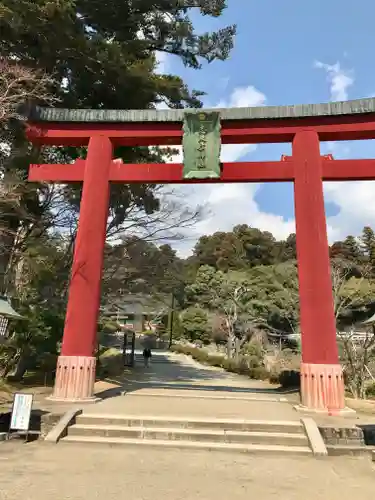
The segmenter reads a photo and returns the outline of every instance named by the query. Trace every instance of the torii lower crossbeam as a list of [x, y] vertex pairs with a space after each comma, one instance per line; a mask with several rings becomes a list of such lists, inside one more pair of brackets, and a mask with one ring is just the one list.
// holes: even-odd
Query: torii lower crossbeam
[[[110, 166], [109, 177], [109, 182], [126, 183], [175, 184], [231, 183], [242, 182], [294, 182], [294, 174], [292, 157], [284, 157], [282, 161], [236, 162], [223, 163], [223, 168], [221, 178], [204, 180], [190, 179], [183, 179], [182, 175], [183, 165], [179, 163], [151, 164], [125, 164], [120, 161], [113, 160]], [[322, 181], [344, 181], [375, 180], [375, 159], [367, 159], [335, 160], [328, 155], [322, 157]], [[78, 160], [73, 164], [47, 164], [31, 165], [29, 172], [29, 181], [36, 182], [68, 183], [83, 182], [85, 170], [85, 160]]]

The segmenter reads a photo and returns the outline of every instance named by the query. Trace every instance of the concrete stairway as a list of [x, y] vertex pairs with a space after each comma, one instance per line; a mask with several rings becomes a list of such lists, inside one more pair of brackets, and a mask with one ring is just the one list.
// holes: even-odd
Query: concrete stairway
[[310, 455], [312, 452], [302, 423], [290, 421], [251, 421], [228, 419], [216, 419], [169, 417], [144, 417], [117, 415], [108, 415], [83, 413], [77, 417], [75, 423], [68, 428], [67, 435], [61, 439], [60, 443], [85, 443], [128, 446], [132, 445], [199, 450], [218, 450], [231, 452]]

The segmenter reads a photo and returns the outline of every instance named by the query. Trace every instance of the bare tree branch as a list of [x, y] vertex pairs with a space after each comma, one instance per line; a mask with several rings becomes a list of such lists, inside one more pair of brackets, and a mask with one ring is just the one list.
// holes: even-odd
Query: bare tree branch
[[333, 259], [331, 262], [331, 272], [334, 306], [336, 321], [344, 311], [359, 302], [371, 297], [372, 294], [370, 285], [364, 289], [366, 284], [369, 284], [368, 280], [371, 275], [371, 270], [369, 266], [362, 266], [361, 275], [358, 279], [352, 276], [352, 263], [341, 259]]
[[57, 98], [51, 94], [50, 89], [54, 86], [55, 82], [50, 76], [43, 72], [28, 68], [20, 64], [15, 60], [10, 60], [0, 56], [0, 124], [2, 125], [12, 119], [22, 119], [19, 110], [20, 105], [32, 102], [42, 102], [45, 104], [52, 104], [58, 102]]
[[375, 360], [375, 334], [374, 327], [363, 332], [362, 338], [358, 338], [353, 325], [351, 332], [344, 332], [338, 333], [343, 349], [342, 361], [347, 385], [354, 398], [366, 399], [366, 386], [369, 379], [374, 379], [369, 367], [371, 361]]

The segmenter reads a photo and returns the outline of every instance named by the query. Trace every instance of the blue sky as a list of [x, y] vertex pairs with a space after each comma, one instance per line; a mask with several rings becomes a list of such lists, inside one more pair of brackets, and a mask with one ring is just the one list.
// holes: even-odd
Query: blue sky
[[[375, 0], [315, 0], [311, 2], [299, 0], [228, 0], [228, 8], [220, 19], [212, 19], [193, 13], [193, 21], [198, 31], [212, 30], [234, 23], [238, 31], [233, 52], [227, 61], [207, 64], [199, 71], [186, 69], [176, 57], [161, 57], [159, 71], [180, 74], [190, 87], [206, 91], [205, 106], [242, 106], [311, 103], [375, 96], [374, 50], [375, 46]], [[192, 195], [192, 203], [206, 202], [209, 214], [195, 229], [182, 251], [187, 251], [196, 237], [219, 230], [230, 230], [234, 224], [244, 223], [272, 232], [279, 239], [294, 231], [293, 188], [290, 184], [197, 186]], [[364, 225], [375, 225], [375, 186], [373, 182], [325, 183], [325, 194], [328, 234], [331, 241], [344, 237], [348, 234], [359, 234]], [[281, 154], [290, 154], [290, 144], [234, 147], [223, 152], [227, 160], [268, 160], [279, 159]], [[322, 146], [322, 153], [331, 152], [337, 157], [375, 157], [374, 141], [327, 144]]]

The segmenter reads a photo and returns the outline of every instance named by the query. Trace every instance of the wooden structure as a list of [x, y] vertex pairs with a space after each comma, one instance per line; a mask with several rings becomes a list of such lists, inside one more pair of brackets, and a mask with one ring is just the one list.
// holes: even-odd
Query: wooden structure
[[28, 137], [35, 145], [88, 146], [87, 159], [64, 165], [30, 165], [29, 180], [60, 183], [83, 182], [78, 232], [76, 241], [62, 349], [58, 363], [54, 397], [59, 400], [90, 400], [93, 396], [95, 373], [95, 359], [93, 355], [96, 339], [96, 328], [100, 297], [100, 286], [108, 209], [109, 182], [133, 183], [276, 182], [293, 182], [294, 186], [302, 342], [302, 361], [301, 371], [302, 405], [312, 410], [338, 412], [345, 407], [342, 370], [338, 358], [323, 191], [323, 181], [375, 180], [375, 160], [334, 160], [331, 155], [321, 156], [320, 141], [375, 139], [375, 98], [354, 101], [309, 105], [219, 109], [221, 121], [221, 140], [222, 144], [243, 143], [292, 143], [292, 156], [283, 157], [280, 161], [223, 163], [220, 179], [182, 179], [183, 166], [179, 164], [125, 164], [113, 159], [113, 148], [118, 145], [135, 146], [177, 145], [182, 143], [184, 110], [75, 110], [34, 108], [28, 116]]
[[22, 319], [22, 317], [13, 309], [8, 300], [6, 296], [0, 296], [0, 339], [6, 337], [8, 332], [9, 321]]

